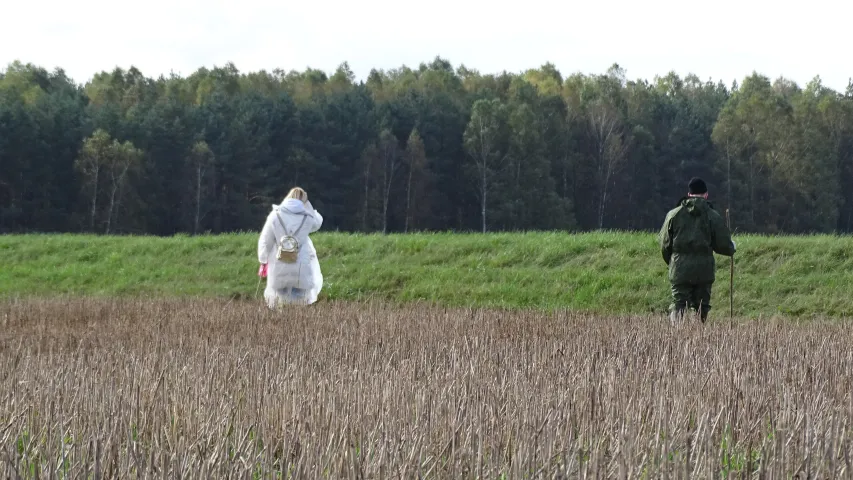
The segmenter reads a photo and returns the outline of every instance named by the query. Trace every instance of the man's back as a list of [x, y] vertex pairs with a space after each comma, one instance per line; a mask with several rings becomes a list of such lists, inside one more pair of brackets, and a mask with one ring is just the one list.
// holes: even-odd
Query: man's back
[[713, 253], [729, 256], [733, 255], [735, 250], [728, 230], [722, 218], [703, 197], [690, 197], [681, 200], [680, 205], [669, 212], [660, 233], [660, 244], [663, 257], [669, 266], [670, 282], [696, 284], [713, 283], [715, 279], [715, 262]]
[[688, 184], [688, 196], [680, 200], [678, 206], [667, 214], [659, 236], [661, 253], [668, 266], [672, 301], [670, 305], [671, 319], [674, 323], [681, 317], [686, 308], [699, 312], [701, 320], [704, 324], [711, 307], [712, 286], [715, 280], [715, 264], [714, 253], [730, 256], [735, 253], [735, 247], [728, 228], [722, 218], [707, 200], [708, 192], [705, 182], [697, 177], [693, 177]]

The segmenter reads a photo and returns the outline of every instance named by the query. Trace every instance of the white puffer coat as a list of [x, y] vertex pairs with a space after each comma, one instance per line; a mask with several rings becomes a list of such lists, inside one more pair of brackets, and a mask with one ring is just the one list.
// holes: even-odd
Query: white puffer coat
[[[258, 259], [260, 264], [268, 264], [266, 297], [269, 292], [292, 287], [307, 290], [307, 302], [312, 304], [316, 301], [323, 284], [323, 279], [315, 247], [308, 234], [319, 230], [323, 221], [321, 214], [312, 208], [310, 201], [306, 203], [293, 199], [287, 199], [280, 205], [273, 205], [260, 235], [258, 243]], [[280, 261], [276, 258], [277, 240], [285, 234], [285, 229], [287, 234], [294, 236], [299, 242], [300, 247], [296, 262], [291, 264]]]

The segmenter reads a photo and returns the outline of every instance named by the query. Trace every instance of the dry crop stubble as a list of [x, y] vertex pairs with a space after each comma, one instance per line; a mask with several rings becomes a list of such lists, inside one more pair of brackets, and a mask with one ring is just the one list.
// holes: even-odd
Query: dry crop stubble
[[214, 301], [57, 299], [0, 302], [0, 473], [3, 477], [186, 478], [381, 478], [680, 477], [710, 478], [737, 471], [771, 479], [801, 473], [811, 478], [850, 476], [853, 353], [851, 328], [837, 322], [788, 323], [750, 322], [671, 327], [663, 318], [594, 317], [576, 314], [330, 303], [273, 314], [250, 303]]

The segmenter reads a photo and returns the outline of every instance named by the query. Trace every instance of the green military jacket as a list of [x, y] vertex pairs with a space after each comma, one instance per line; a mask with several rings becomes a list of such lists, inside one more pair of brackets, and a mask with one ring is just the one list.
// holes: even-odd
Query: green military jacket
[[679, 205], [667, 214], [659, 235], [660, 248], [664, 260], [669, 267], [669, 279], [672, 284], [709, 284], [715, 282], [715, 259], [713, 253], [729, 256], [734, 255], [736, 249], [728, 229], [723, 219], [704, 198], [694, 197], [685, 197], [679, 201]]

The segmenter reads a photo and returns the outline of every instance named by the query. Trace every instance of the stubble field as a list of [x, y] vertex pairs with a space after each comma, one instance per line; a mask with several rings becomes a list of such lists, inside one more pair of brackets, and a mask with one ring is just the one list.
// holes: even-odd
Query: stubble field
[[275, 314], [248, 302], [218, 300], [81, 299], [3, 300], [0, 308], [0, 474], [4, 478], [632, 478], [755, 476], [761, 478], [840, 478], [851, 474], [853, 331], [838, 321], [748, 321], [672, 327], [657, 317], [598, 317], [573, 314], [329, 302]]

